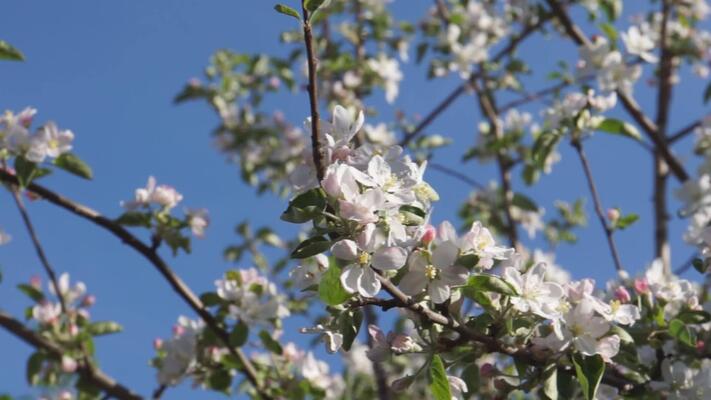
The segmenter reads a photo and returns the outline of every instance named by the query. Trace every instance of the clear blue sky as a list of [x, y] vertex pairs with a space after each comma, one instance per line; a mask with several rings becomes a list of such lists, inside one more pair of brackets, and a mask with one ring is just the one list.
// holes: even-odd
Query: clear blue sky
[[[281, 231], [289, 228], [277, 218], [286, 203], [270, 194], [257, 198], [252, 189], [242, 184], [235, 166], [226, 162], [212, 147], [208, 132], [218, 123], [214, 114], [202, 104], [172, 105], [172, 99], [189, 77], [199, 76], [212, 53], [222, 47], [244, 52], [286, 53], [276, 35], [294, 21], [272, 11], [273, 2], [215, 1], [84, 2], [8, 2], [0, 15], [1, 37], [25, 52], [26, 63], [0, 63], [0, 109], [19, 110], [29, 105], [39, 108], [38, 122], [53, 120], [76, 133], [75, 151], [95, 168], [95, 182], [87, 182], [59, 173], [45, 180], [44, 184], [114, 217], [120, 213], [119, 200], [131, 198], [134, 188], [143, 185], [149, 174], [183, 192], [186, 206], [209, 208], [213, 221], [206, 240], [195, 242], [192, 256], [167, 257], [173, 267], [198, 292], [206, 291], [229, 265], [222, 258], [222, 249], [235, 241], [234, 225], [247, 218], [256, 226], [271, 224]], [[99, 299], [92, 313], [95, 320], [113, 319], [124, 325], [126, 332], [97, 340], [98, 357], [104, 370], [146, 395], [155, 388], [154, 372], [147, 364], [153, 353], [151, 339], [168, 336], [178, 314], [193, 315], [146, 262], [107, 233], [48, 204], [38, 203], [28, 206], [55, 269], [70, 272], [73, 278], [81, 279]], [[652, 258], [651, 159], [645, 150], [631, 141], [599, 134], [586, 145], [605, 205], [639, 212], [642, 221], [616, 237], [623, 261], [630, 271], [639, 271]], [[0, 193], [0, 225], [14, 236], [14, 242], [0, 249], [0, 262], [4, 276], [0, 289], [0, 307], [19, 316], [29, 303], [14, 287], [42, 271], [9, 196]], [[460, 98], [428, 131], [454, 137], [455, 145], [437, 154], [435, 158], [485, 183], [497, 176], [491, 167], [470, 163], [460, 168], [456, 161], [472, 142], [479, 117], [473, 97]], [[581, 234], [578, 247], [562, 246], [558, 253], [558, 263], [571, 269], [576, 278], [590, 276], [602, 283], [612, 275], [613, 267], [601, 230], [592, 213], [592, 202], [587, 202], [590, 224]], [[567, 145], [563, 145], [563, 161], [535, 188], [521, 190], [538, 199], [552, 216], [554, 199], [571, 200], [588, 195], [579, 164]], [[458, 84], [456, 78], [426, 82], [424, 69], [409, 64], [403, 68], [407, 79], [395, 106], [407, 112], [425, 114]], [[0, 331], [0, 353], [4, 362], [0, 376], [0, 391], [18, 395], [31, 393], [24, 380], [24, 363], [31, 349], [6, 333]], [[691, 77], [678, 86], [671, 127], [680, 127], [703, 114], [700, 105], [702, 85]], [[454, 217], [469, 188], [432, 170], [427, 176], [444, 199], [436, 205], [435, 222]], [[571, 44], [535, 39], [520, 52], [536, 69], [551, 65], [574, 52]], [[307, 115], [306, 96], [301, 93], [269, 101], [268, 106], [281, 107], [295, 124]], [[672, 230], [674, 265], [682, 263], [692, 251], [679, 240], [686, 223], [673, 217]], [[395, 1], [397, 15], [419, 19], [431, 2], [426, 0]], [[654, 104], [650, 92], [640, 82], [635, 93], [647, 110]], [[381, 107], [384, 122], [393, 112], [377, 94], [371, 104]], [[194, 395], [188, 387], [171, 391], [168, 398], [190, 398]], [[690, 157], [688, 141], [677, 149], [682, 157]], [[542, 79], [534, 78], [532, 88], [547, 85]], [[304, 323], [294, 320], [286, 325], [292, 329]]]

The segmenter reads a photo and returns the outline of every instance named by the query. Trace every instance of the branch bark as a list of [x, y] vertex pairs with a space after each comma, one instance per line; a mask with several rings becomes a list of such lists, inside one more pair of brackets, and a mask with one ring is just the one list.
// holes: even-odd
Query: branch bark
[[[109, 396], [124, 400], [140, 400], [142, 397], [121, 384], [94, 366], [80, 360], [78, 363], [77, 370], [80, 375], [89, 382], [99, 388]], [[21, 340], [33, 347], [47, 352], [60, 359], [64, 353], [63, 349], [52, 342], [34, 332], [26, 327], [19, 321], [2, 311], [0, 311], [0, 326]]]
[[313, 38], [311, 25], [309, 20], [310, 16], [309, 11], [306, 9], [304, 0], [302, 1], [303, 23], [303, 28], [304, 38], [307, 55], [307, 61], [309, 82], [308, 87], [311, 115], [311, 131], [312, 152], [313, 160], [319, 183], [322, 181], [325, 173], [325, 167], [323, 161], [323, 154], [320, 147], [320, 119], [318, 107], [317, 66], [316, 58], [313, 46]]

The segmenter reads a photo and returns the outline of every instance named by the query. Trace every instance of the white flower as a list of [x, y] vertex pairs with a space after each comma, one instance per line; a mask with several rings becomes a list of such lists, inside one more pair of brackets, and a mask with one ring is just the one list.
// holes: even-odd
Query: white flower
[[204, 324], [201, 320], [196, 321], [190, 320], [186, 317], [182, 316], [178, 319], [178, 329], [173, 329], [176, 333], [174, 337], [164, 342], [161, 349], [165, 353], [165, 357], [161, 361], [157, 377], [159, 384], [175, 386], [182, 380], [184, 376], [188, 375], [196, 365], [197, 345], [198, 336], [202, 332]]
[[290, 315], [283, 298], [277, 294], [276, 285], [260, 275], [255, 268], [237, 271], [235, 275], [226, 275], [225, 279], [215, 281], [218, 296], [229, 302], [229, 315], [233, 318], [249, 324], [256, 324], [264, 326], [271, 326], [273, 320], [286, 317]]
[[381, 210], [384, 206], [386, 201], [383, 192], [379, 189], [369, 189], [361, 194], [357, 194], [350, 199], [339, 200], [339, 215], [346, 219], [354, 221], [362, 225], [376, 223], [379, 218], [376, 212]]
[[45, 302], [35, 305], [32, 309], [32, 317], [37, 321], [42, 324], [49, 324], [54, 323], [61, 314], [61, 305], [58, 303]]
[[555, 282], [545, 282], [546, 266], [543, 262], [532, 267], [529, 271], [522, 275], [516, 268], [508, 267], [504, 270], [503, 275], [504, 279], [515, 288], [518, 295], [510, 298], [511, 303], [516, 310], [525, 313], [529, 312], [548, 319], [558, 319], [561, 315], [560, 311], [561, 307], [560, 303], [564, 293], [562, 287]]
[[373, 268], [384, 270], [392, 270], [401, 268], [407, 260], [407, 251], [403, 248], [396, 246], [385, 246], [383, 238], [376, 231], [375, 225], [369, 223], [358, 236], [356, 241], [345, 239], [333, 244], [331, 251], [337, 258], [352, 262], [344, 268], [340, 279], [343, 286], [350, 293], [358, 293], [366, 297], [373, 297], [380, 291], [381, 285]]
[[403, 79], [403, 75], [400, 69], [398, 61], [395, 59], [387, 57], [385, 54], [380, 54], [377, 59], [369, 59], [367, 62], [369, 67], [383, 80], [386, 96], [386, 101], [391, 104], [399, 94], [399, 82]]
[[638, 307], [631, 304], [622, 304], [617, 300], [612, 300], [609, 305], [601, 301], [593, 301], [592, 304], [596, 311], [608, 321], [615, 322], [624, 325], [633, 325], [635, 321], [641, 318], [641, 315]]
[[345, 385], [342, 379], [337, 375], [330, 375], [329, 365], [326, 362], [316, 359], [312, 352], [308, 352], [307, 355], [303, 359], [300, 366], [302, 376], [309, 381], [313, 385], [318, 388], [325, 391], [325, 399], [335, 399], [339, 397], [345, 388]]
[[289, 277], [294, 280], [294, 282], [297, 288], [304, 289], [310, 286], [317, 284], [321, 276], [329, 267], [329, 259], [323, 254], [317, 254], [314, 258], [313, 262], [303, 263], [298, 266], [289, 272]]
[[174, 189], [173, 187], [165, 185], [157, 185], [156, 180], [153, 176], [150, 176], [145, 188], [136, 189], [135, 193], [135, 197], [133, 201], [123, 202], [122, 206], [129, 210], [133, 210], [140, 207], [147, 207], [152, 204], [156, 204], [162, 207], [166, 210], [169, 210], [173, 208], [182, 200], [183, 196]]
[[209, 226], [210, 221], [207, 209], [196, 209], [194, 210], [187, 210], [186, 213], [189, 225], [193, 235], [199, 238], [203, 238], [205, 230]]
[[325, 343], [326, 349], [329, 353], [334, 353], [340, 349], [343, 343], [343, 335], [339, 333], [326, 328], [323, 325], [319, 324], [314, 327], [310, 328], [301, 328], [299, 333], [313, 334], [317, 334], [321, 335], [322, 339]]
[[372, 347], [366, 353], [367, 357], [372, 361], [377, 362], [385, 361], [391, 353], [400, 354], [421, 350], [421, 348], [411, 337], [407, 335], [390, 332], [386, 336], [378, 326], [372, 324], [368, 326], [368, 332], [372, 339]]
[[469, 273], [465, 268], [455, 265], [460, 250], [451, 240], [438, 244], [430, 256], [422, 251], [416, 251], [410, 257], [408, 273], [403, 277], [400, 283], [400, 287], [404, 293], [412, 296], [418, 294], [427, 287], [427, 292], [433, 302], [438, 304], [447, 301], [451, 295], [451, 287], [465, 285]]
[[54, 122], [48, 122], [46, 125], [39, 129], [36, 140], [38, 140], [43, 146], [45, 150], [45, 154], [50, 157], [55, 158], [65, 153], [69, 152], [72, 148], [71, 144], [74, 138], [73, 133], [69, 130], [62, 130], [60, 131]]
[[468, 388], [465, 382], [461, 379], [455, 376], [448, 375], [447, 377], [450, 388], [450, 392], [452, 396], [452, 400], [460, 400], [464, 398], [463, 394], [468, 392]]
[[488, 229], [482, 226], [481, 222], [477, 221], [473, 223], [469, 232], [462, 237], [460, 245], [462, 252], [466, 252], [471, 251], [480, 258], [477, 266], [485, 269], [489, 269], [493, 266], [494, 260], [503, 260], [507, 259], [514, 253], [514, 249], [497, 246], [492, 235]]
[[631, 26], [627, 32], [622, 32], [621, 37], [627, 49], [628, 53], [637, 55], [644, 60], [650, 63], [655, 63], [659, 60], [652, 52], [655, 48], [654, 40], [647, 35], [644, 35], [637, 26]]
[[66, 355], [62, 355], [61, 362], [62, 372], [70, 374], [76, 371], [77, 367], [77, 362], [73, 358]]
[[[62, 273], [58, 280], [58, 286], [59, 292], [63, 298], [66, 303], [71, 303], [83, 296], [86, 292], [86, 285], [80, 281], [75, 284], [74, 287], [70, 287], [70, 277], [68, 273]], [[51, 294], [57, 295], [55, 288], [51, 281], [48, 284], [48, 289]]]
[[[585, 299], [574, 308], [563, 316], [564, 327], [559, 324], [553, 324], [561, 329], [556, 331], [557, 336], [565, 341], [571, 342], [577, 351], [585, 355], [591, 355], [600, 354], [604, 357], [610, 358], [616, 354], [614, 344], [614, 340], [602, 340], [604, 335], [608, 333], [611, 325], [603, 318], [595, 316], [593, 312], [593, 306], [589, 300]], [[619, 349], [619, 337], [618, 337], [617, 349]]]

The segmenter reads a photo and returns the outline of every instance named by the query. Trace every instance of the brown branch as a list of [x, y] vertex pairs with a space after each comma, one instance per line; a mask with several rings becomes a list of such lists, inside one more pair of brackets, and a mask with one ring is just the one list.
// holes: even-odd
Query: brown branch
[[309, 80], [308, 87], [311, 115], [311, 131], [312, 152], [313, 160], [319, 184], [323, 178], [325, 173], [325, 168], [323, 160], [323, 154], [320, 148], [320, 140], [319, 136], [320, 126], [320, 119], [318, 107], [317, 70], [316, 58], [313, 46], [312, 28], [309, 20], [310, 16], [308, 11], [305, 6], [305, 1], [302, 0], [303, 24], [303, 28], [304, 38], [307, 55], [308, 74]]
[[[504, 214], [506, 218], [506, 225], [505, 227], [511, 246], [519, 250], [520, 244], [516, 224], [511, 211], [513, 198], [513, 192], [511, 186], [511, 168], [512, 164], [503, 150], [496, 152], [496, 159], [500, 175], [500, 181], [502, 189]], [[491, 93], [474, 82], [472, 86], [477, 94], [480, 109], [487, 119], [493, 130], [496, 140], [503, 139], [504, 134], [495, 101]], [[483, 75], [483, 67], [480, 73]]]
[[[121, 384], [95, 367], [80, 360], [77, 364], [77, 372], [85, 379], [104, 392], [108, 395], [119, 399], [136, 400], [142, 399], [142, 397]], [[63, 349], [46, 338], [27, 328], [20, 322], [4, 312], [0, 311], [0, 325], [13, 335], [37, 349], [45, 351], [60, 359], [64, 354]]]
[[[665, 274], [671, 275], [671, 252], [668, 239], [668, 223], [669, 217], [667, 203], [667, 196], [668, 166], [657, 150], [654, 154], [654, 187], [653, 191], [655, 231], [655, 257], [661, 258], [664, 268]], [[656, 123], [658, 136], [666, 139], [673, 85], [672, 79], [673, 69], [673, 55], [669, 48], [668, 37], [668, 24], [671, 11], [671, 6], [668, 0], [662, 0], [661, 4], [662, 22], [661, 20], [660, 38], [661, 56], [658, 79], [657, 110]]]
[[[689, 179], [689, 175], [683, 166], [670, 151], [666, 143], [666, 139], [659, 135], [657, 126], [647, 117], [633, 98], [625, 92], [618, 89], [616, 92], [626, 111], [645, 132], [652, 141], [657, 150], [667, 163], [671, 171], [679, 181], [683, 182]], [[590, 41], [573, 21], [559, 2], [555, 0], [545, 0], [559, 21], [563, 26], [568, 36], [579, 46], [592, 46]]]
[[589, 162], [584, 151], [583, 152], [582, 144], [578, 138], [573, 138], [571, 144], [577, 152], [583, 168], [594, 205], [594, 209], [604, 231], [613, 260], [617, 271], [623, 271], [624, 269], [621, 262], [616, 245], [613, 238], [614, 231], [607, 221], [596, 185], [594, 180]]
[[[227, 348], [230, 353], [240, 361], [245, 376], [260, 394], [263, 398], [271, 398], [265, 392], [255, 367], [246, 355], [238, 348], [234, 348], [229, 345], [229, 333], [220, 326], [218, 322], [204, 306], [200, 299], [151, 247], [145, 244], [122, 226], [92, 209], [58, 194], [37, 184], [30, 184], [26, 189], [55, 205], [60, 207], [105, 229], [121, 240], [125, 244], [137, 251], [160, 273], [178, 295], [205, 322], [208, 327]], [[14, 185], [18, 185], [17, 178], [4, 170], [0, 170], [0, 181]]]
[[46, 255], [32, 223], [17, 186], [13, 185], [9, 188], [12, 193], [15, 203], [22, 218], [24, 224], [33, 244], [35, 250], [45, 271], [48, 276], [53, 287], [56, 295], [59, 300], [63, 314], [67, 312], [67, 307], [64, 296], [61, 292], [58, 281], [57, 276]]

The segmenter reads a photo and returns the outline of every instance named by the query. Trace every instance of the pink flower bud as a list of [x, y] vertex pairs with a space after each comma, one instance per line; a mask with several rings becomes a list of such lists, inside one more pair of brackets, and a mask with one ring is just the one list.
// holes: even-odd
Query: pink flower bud
[[62, 371], [65, 373], [72, 373], [76, 371], [77, 367], [77, 362], [72, 358], [68, 356], [64, 355], [63, 357], [62, 355], [61, 365]]
[[78, 335], [80, 331], [78, 326], [75, 324], [70, 324], [69, 327], [69, 334], [74, 337]]
[[280, 87], [281, 81], [278, 77], [271, 77], [268, 84], [271, 89], [277, 89]]
[[647, 278], [636, 278], [634, 282], [635, 291], [639, 294], [645, 294], [649, 292], [649, 285], [646, 279]]
[[73, 400], [74, 398], [73, 394], [68, 390], [64, 390], [59, 394], [58, 399], [61, 400]]
[[480, 370], [480, 376], [483, 378], [490, 378], [497, 375], [497, 371], [496, 367], [489, 363], [485, 363], [481, 365]]
[[425, 230], [421, 240], [423, 244], [427, 245], [433, 241], [435, 239], [436, 235], [436, 231], [435, 227], [429, 224], [425, 226], [424, 230]]
[[162, 348], [163, 344], [163, 340], [160, 338], [155, 338], [153, 341], [153, 347], [155, 350], [159, 350]]
[[174, 325], [172, 330], [175, 337], [176, 336], [181, 336], [185, 333], [185, 329], [183, 326], [179, 325]]
[[25, 197], [30, 201], [34, 201], [40, 199], [40, 196], [39, 196], [33, 192], [27, 191], [25, 191]]
[[607, 216], [608, 220], [614, 223], [615, 222], [620, 218], [620, 213], [618, 209], [614, 208], [611, 208], [607, 210]]
[[93, 295], [88, 295], [84, 297], [82, 301], [82, 306], [86, 307], [90, 307], [94, 305], [96, 302], [96, 297]]
[[193, 88], [198, 88], [201, 86], [201, 82], [199, 78], [195, 77], [192, 78], [188, 80], [188, 85]]
[[32, 287], [38, 290], [41, 290], [42, 282], [41, 277], [37, 275], [33, 275], [30, 279], [30, 282], [29, 282]]
[[697, 340], [696, 345], [696, 350], [699, 352], [703, 352], [705, 348], [705, 342], [701, 340]]
[[616, 299], [622, 303], [627, 303], [631, 301], [631, 296], [630, 294], [624, 286], [619, 286], [615, 291], [614, 295]]

